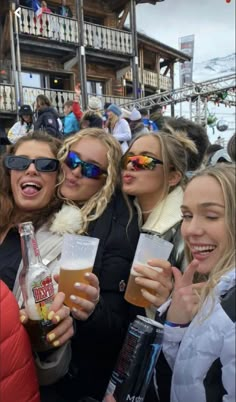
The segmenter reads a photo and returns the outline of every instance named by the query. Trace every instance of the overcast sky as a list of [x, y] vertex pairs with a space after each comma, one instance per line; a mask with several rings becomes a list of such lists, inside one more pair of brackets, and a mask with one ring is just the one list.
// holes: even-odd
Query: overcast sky
[[138, 30], [174, 48], [178, 48], [178, 37], [195, 34], [195, 51], [194, 55], [195, 63], [212, 58], [222, 56], [227, 56], [235, 51], [235, 0], [228, 3], [224, 0], [166, 0], [155, 5], [156, 6], [142, 4], [137, 6], [137, 22]]

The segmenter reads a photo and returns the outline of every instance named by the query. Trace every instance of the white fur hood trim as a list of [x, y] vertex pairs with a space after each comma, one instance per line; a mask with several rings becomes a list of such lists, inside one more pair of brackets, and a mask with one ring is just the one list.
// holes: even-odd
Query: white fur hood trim
[[50, 227], [50, 232], [62, 235], [66, 233], [76, 233], [81, 229], [82, 223], [82, 216], [80, 208], [79, 208], [75, 206], [64, 204], [59, 212], [54, 215], [54, 219], [52, 224]]

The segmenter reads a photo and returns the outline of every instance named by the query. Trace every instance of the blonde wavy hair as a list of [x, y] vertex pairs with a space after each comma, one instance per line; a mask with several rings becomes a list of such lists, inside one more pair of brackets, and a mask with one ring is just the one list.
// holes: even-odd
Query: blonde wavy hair
[[[191, 183], [196, 177], [211, 177], [215, 179], [220, 186], [222, 191], [225, 205], [225, 214], [226, 236], [227, 236], [226, 241], [227, 246], [223, 254], [215, 266], [213, 267], [208, 276], [205, 276], [206, 282], [200, 293], [200, 301], [198, 311], [201, 308], [205, 300], [209, 296], [213, 297], [213, 290], [220, 280], [223, 275], [224, 275], [235, 267], [235, 240], [236, 236], [235, 227], [235, 188], [236, 168], [235, 164], [230, 165], [228, 164], [221, 163], [211, 166], [197, 172], [190, 180]], [[187, 258], [189, 262], [193, 259], [188, 249], [186, 249]], [[202, 277], [196, 281], [202, 281]], [[208, 315], [210, 314], [211, 310], [210, 308]], [[211, 308], [214, 305], [213, 302]]]
[[[58, 158], [62, 164], [67, 156], [71, 146], [84, 138], [93, 138], [99, 140], [107, 149], [107, 161], [108, 159], [107, 175], [104, 186], [82, 205], [81, 210], [83, 221], [81, 229], [79, 232], [81, 234], [87, 231], [89, 223], [99, 218], [102, 214], [110, 201], [115, 189], [120, 183], [120, 162], [122, 154], [120, 144], [112, 135], [108, 134], [105, 130], [97, 128], [89, 128], [81, 130], [81, 131], [65, 140], [63, 145], [58, 154]], [[60, 193], [60, 185], [58, 191], [58, 196], [68, 203], [79, 206], [76, 202], [64, 198]], [[62, 178], [61, 183], [63, 182], [64, 178]]]

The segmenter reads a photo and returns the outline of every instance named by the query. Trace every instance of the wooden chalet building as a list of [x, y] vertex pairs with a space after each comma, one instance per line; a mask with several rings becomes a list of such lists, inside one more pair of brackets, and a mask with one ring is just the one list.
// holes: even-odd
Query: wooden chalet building
[[[47, 4], [52, 13], [47, 13], [37, 16], [32, 8], [26, 7], [28, 0], [1, 0], [0, 17], [0, 122], [7, 128], [16, 118], [18, 106], [22, 104], [29, 104], [33, 107], [36, 96], [41, 93], [47, 95], [61, 115], [64, 102], [73, 98], [73, 89], [77, 81], [81, 83], [83, 108], [86, 108], [88, 96], [92, 94], [100, 96], [103, 102], [113, 102], [121, 105], [130, 97], [136, 98], [140, 96], [149, 95], [159, 91], [172, 90], [174, 83], [174, 63], [189, 60], [188, 56], [183, 53], [136, 31], [136, 7], [142, 7], [142, 3], [158, 4], [158, 1], [126, 0], [67, 0], [67, 4], [71, 9], [72, 17], [68, 18], [57, 14], [61, 0], [48, 0]], [[127, 21], [130, 28], [126, 27]]]

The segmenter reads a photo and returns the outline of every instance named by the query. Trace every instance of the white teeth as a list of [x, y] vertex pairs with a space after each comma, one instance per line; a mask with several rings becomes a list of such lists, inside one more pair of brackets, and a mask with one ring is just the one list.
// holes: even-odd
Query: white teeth
[[211, 251], [215, 249], [217, 247], [213, 245], [211, 246], [212, 245], [208, 245], [206, 246], [192, 246], [192, 250], [195, 251], [203, 252], [207, 251]]
[[31, 182], [27, 182], [28, 183], [24, 183], [22, 186], [22, 188], [24, 188], [28, 186], [33, 186], [37, 188], [37, 189], [41, 189], [41, 186], [35, 183]]

